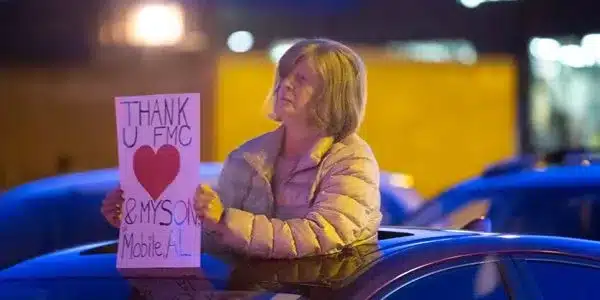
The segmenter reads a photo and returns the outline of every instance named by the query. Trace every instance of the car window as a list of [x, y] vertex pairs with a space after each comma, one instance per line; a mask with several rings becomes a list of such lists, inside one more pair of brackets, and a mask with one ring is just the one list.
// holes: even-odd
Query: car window
[[565, 299], [574, 300], [600, 299], [600, 292], [597, 287], [600, 280], [600, 268], [578, 264], [547, 261], [527, 261], [527, 268], [531, 271], [535, 281], [544, 300], [561, 300]]
[[445, 218], [449, 228], [458, 229], [462, 228], [470, 222], [477, 218], [487, 215], [490, 204], [489, 199], [474, 199], [465, 204], [461, 206], [457, 209], [449, 213]]
[[469, 265], [447, 269], [421, 277], [401, 287], [388, 295], [385, 299], [392, 300], [421, 299], [419, 300], [438, 299], [487, 300], [502, 300], [509, 299], [499, 270], [495, 262], [488, 262], [479, 264]]
[[482, 216], [486, 215], [490, 206], [490, 199], [477, 197], [464, 197], [445, 197], [431, 201], [418, 211], [412, 215], [405, 225], [412, 226], [423, 226], [441, 228], [446, 228], [459, 229], [471, 221]]
[[600, 186], [585, 186], [576, 184], [569, 186], [553, 186], [549, 185], [534, 187], [512, 187], [505, 189], [485, 189], [472, 193], [456, 193], [447, 195], [437, 200], [433, 200], [408, 220], [406, 225], [415, 226], [426, 226], [458, 228], [464, 225], [466, 220], [477, 218], [487, 210], [487, 215], [492, 223], [492, 231], [507, 233], [550, 235], [600, 240]]
[[499, 193], [494, 198], [489, 217], [492, 221], [492, 231], [511, 233], [551, 235], [600, 240], [600, 188], [575, 187], [552, 187], [523, 189]]

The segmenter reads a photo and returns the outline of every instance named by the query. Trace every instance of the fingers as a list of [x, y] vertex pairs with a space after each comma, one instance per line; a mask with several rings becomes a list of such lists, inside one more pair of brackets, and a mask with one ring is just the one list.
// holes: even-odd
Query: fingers
[[195, 197], [194, 205], [194, 209], [198, 218], [204, 221], [211, 220], [217, 224], [223, 211], [223, 206], [218, 194], [210, 185], [202, 184], [197, 187]]
[[206, 184], [202, 184], [201, 186], [203, 190], [210, 194], [215, 194], [214, 190], [210, 186]]
[[121, 211], [121, 207], [122, 207], [120, 203], [118, 203], [106, 201], [107, 202], [103, 202], [101, 206], [101, 211], [106, 214], [107, 213], [112, 213]]
[[205, 195], [216, 196], [217, 194], [209, 185], [205, 184], [201, 184], [197, 187], [196, 191], [196, 195]]
[[123, 197], [122, 193], [123, 194], [121, 190], [115, 190], [111, 192], [103, 199], [102, 206], [111, 209], [115, 207], [119, 207], [119, 209], [124, 201]]
[[204, 184], [202, 184], [197, 187], [195, 195], [195, 202], [196, 204], [207, 203], [217, 196], [216, 192], [209, 186]]
[[120, 213], [115, 213], [117, 214], [112, 215], [112, 217], [107, 219], [110, 224], [115, 227], [120, 227], [121, 220], [121, 216]]
[[121, 219], [121, 215], [120, 211], [113, 211], [105, 212], [103, 211], [102, 213], [107, 221], [114, 227], [120, 227]]
[[194, 203], [194, 209], [195, 209], [197, 213], [208, 209], [211, 207], [212, 197], [202, 196], [198, 196], [200, 197], [197, 197], [195, 202]]
[[123, 192], [120, 187], [110, 192], [103, 200], [101, 208], [101, 212], [105, 218], [112, 226], [116, 227], [120, 227], [121, 211], [122, 204], [124, 201], [123, 196]]
[[115, 189], [107, 195], [106, 199], [112, 202], [123, 202], [124, 200], [123, 195], [123, 191], [120, 189]]
[[196, 211], [196, 215], [199, 219], [203, 220], [210, 216], [211, 212], [213, 209], [213, 202], [209, 203], [205, 206], [199, 207], [194, 211]]
[[119, 206], [107, 206], [103, 205], [101, 208], [101, 212], [105, 217], [107, 219], [112, 219], [116, 217], [120, 217], [121, 211], [121, 207]]
[[121, 207], [119, 206], [102, 206], [101, 208], [101, 212], [105, 215], [111, 216], [115, 214], [120, 214], [121, 212]]
[[211, 209], [212, 209], [214, 200], [216, 195], [214, 193], [211, 188], [205, 185], [200, 185], [197, 189], [194, 204], [194, 209], [198, 218], [203, 219], [207, 216]]

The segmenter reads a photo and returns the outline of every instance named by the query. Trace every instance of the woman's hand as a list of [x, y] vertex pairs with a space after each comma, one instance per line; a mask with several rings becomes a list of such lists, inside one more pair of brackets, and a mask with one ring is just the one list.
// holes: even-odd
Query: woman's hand
[[107, 221], [115, 228], [119, 228], [121, 223], [121, 209], [124, 199], [122, 195], [123, 192], [120, 187], [108, 193], [102, 203], [101, 212]]
[[224, 211], [224, 207], [218, 195], [210, 186], [204, 184], [200, 184], [196, 190], [194, 207], [197, 215], [201, 220], [206, 221], [213, 224], [218, 224], [220, 221]]

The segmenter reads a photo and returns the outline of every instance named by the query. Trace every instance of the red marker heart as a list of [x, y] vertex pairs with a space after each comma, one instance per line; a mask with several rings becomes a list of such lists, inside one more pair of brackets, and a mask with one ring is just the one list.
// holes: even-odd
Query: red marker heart
[[133, 166], [135, 175], [140, 183], [155, 201], [174, 180], [179, 172], [180, 168], [180, 155], [176, 147], [166, 144], [159, 148], [156, 154], [151, 146], [145, 145], [137, 149], [134, 155]]

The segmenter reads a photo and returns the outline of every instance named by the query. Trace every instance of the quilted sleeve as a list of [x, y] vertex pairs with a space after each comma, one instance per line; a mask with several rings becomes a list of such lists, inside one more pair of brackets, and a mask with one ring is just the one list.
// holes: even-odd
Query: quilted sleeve
[[222, 222], [224, 242], [230, 247], [247, 255], [265, 258], [294, 258], [335, 253], [345, 247], [375, 235], [381, 220], [379, 185], [379, 169], [373, 156], [367, 155], [358, 155], [347, 150], [347, 154], [333, 154], [331, 158], [323, 162], [325, 171], [315, 195], [315, 199], [311, 208], [304, 218], [282, 220], [254, 214], [234, 208], [226, 209]]

